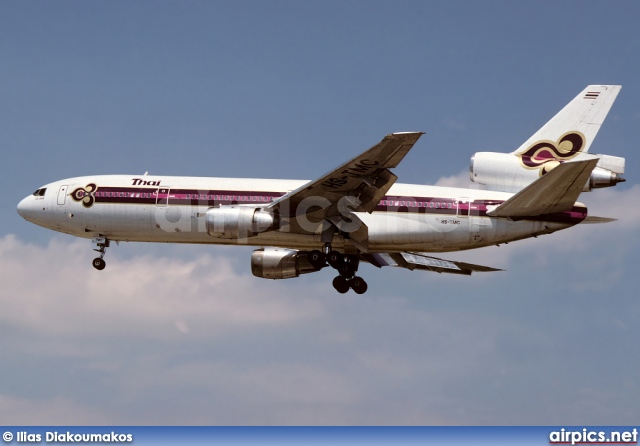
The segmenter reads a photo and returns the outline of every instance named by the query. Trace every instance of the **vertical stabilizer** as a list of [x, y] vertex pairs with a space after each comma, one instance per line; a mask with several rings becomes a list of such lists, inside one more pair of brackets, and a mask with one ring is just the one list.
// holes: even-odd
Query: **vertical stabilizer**
[[[471, 160], [470, 173], [471, 180], [487, 188], [511, 192], [520, 190], [565, 162], [589, 159], [591, 155], [587, 153], [621, 88], [619, 85], [589, 85], [514, 152], [508, 153], [486, 152], [476, 152]], [[625, 158], [607, 155], [598, 155], [599, 160], [583, 187], [583, 191], [612, 186], [624, 181]]]
[[518, 154], [528, 151], [537, 144], [544, 141], [554, 142], [562, 152], [561, 142], [562, 137], [569, 133], [576, 133], [585, 136], [579, 151], [584, 153], [588, 152], [589, 148], [606, 117], [621, 88], [619, 85], [589, 85], [549, 121], [516, 150], [513, 154]]

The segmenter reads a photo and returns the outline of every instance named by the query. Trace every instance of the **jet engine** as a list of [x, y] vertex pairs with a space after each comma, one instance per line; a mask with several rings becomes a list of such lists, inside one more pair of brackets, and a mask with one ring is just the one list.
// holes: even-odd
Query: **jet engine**
[[218, 208], [212, 208], [207, 211], [205, 215], [206, 226], [208, 234], [214, 237], [223, 238], [236, 239], [250, 237], [254, 236], [261, 232], [275, 229], [276, 223], [276, 219], [274, 215], [257, 208], [242, 206], [222, 206]]
[[[493, 187], [499, 190], [512, 191], [522, 189], [540, 177], [542, 167], [549, 171], [560, 163], [556, 161], [549, 161], [535, 169], [525, 168], [518, 157], [508, 153], [478, 152], [471, 158], [470, 171], [470, 181]], [[625, 158], [606, 155], [595, 155], [600, 158], [589, 179], [583, 187], [584, 192], [594, 189], [614, 186], [618, 183], [626, 181], [620, 176], [624, 173], [625, 163]], [[585, 159], [578, 156], [575, 160]]]
[[258, 249], [253, 252], [251, 258], [251, 266], [252, 274], [257, 277], [271, 279], [285, 279], [298, 277], [300, 275], [318, 271], [318, 269], [311, 264], [308, 258], [308, 252], [281, 248], [268, 247]]

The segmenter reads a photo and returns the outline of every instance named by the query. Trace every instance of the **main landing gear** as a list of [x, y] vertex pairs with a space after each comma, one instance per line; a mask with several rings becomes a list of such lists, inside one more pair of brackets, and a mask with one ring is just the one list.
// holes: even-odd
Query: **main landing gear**
[[359, 256], [352, 254], [343, 254], [337, 251], [331, 249], [331, 245], [326, 242], [323, 249], [324, 253], [318, 250], [314, 250], [309, 253], [309, 260], [312, 265], [318, 269], [324, 267], [327, 263], [332, 267], [338, 271], [340, 275], [334, 278], [333, 283], [333, 287], [341, 294], [347, 293], [349, 289], [353, 289], [355, 293], [362, 294], [366, 292], [368, 287], [366, 282], [360, 277], [355, 275], [358, 269], [359, 261]]
[[106, 267], [106, 262], [102, 259], [106, 253], [106, 248], [110, 247], [110, 242], [107, 238], [99, 237], [94, 237], [93, 241], [97, 246], [98, 248], [93, 250], [100, 253], [99, 257], [93, 259], [92, 263], [93, 267], [98, 270], [102, 270]]

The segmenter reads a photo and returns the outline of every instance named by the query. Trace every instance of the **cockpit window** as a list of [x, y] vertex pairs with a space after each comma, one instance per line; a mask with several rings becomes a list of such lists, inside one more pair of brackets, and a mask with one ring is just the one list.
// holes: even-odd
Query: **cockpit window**
[[44, 196], [46, 191], [46, 188], [42, 188], [37, 190], [33, 193], [33, 196]]

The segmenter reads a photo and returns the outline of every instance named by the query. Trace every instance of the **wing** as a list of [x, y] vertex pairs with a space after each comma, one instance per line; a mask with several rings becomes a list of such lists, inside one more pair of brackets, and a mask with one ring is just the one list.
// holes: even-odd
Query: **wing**
[[343, 200], [343, 204], [353, 211], [364, 212], [372, 212], [389, 189], [398, 178], [387, 169], [396, 167], [423, 133], [417, 132], [388, 134], [382, 141], [358, 156], [316, 180], [312, 181], [274, 201], [269, 207], [279, 209], [281, 217], [291, 217], [305, 215], [309, 218], [320, 221], [328, 217], [340, 215], [338, 207], [340, 200], [349, 196], [348, 203]]
[[397, 253], [386, 253], [364, 254], [362, 256], [365, 260], [377, 267], [389, 266], [405, 268], [411, 270], [427, 270], [442, 273], [449, 273], [466, 275], [470, 275], [474, 272], [483, 272], [502, 271], [501, 269], [455, 261], [451, 261], [429, 256], [424, 253], [402, 252]]
[[322, 232], [322, 241], [326, 242], [331, 241], [335, 232], [339, 231], [346, 235], [357, 248], [364, 252], [368, 251], [368, 228], [353, 212], [372, 212], [398, 178], [388, 169], [396, 167], [423, 133], [419, 132], [391, 133], [380, 142], [363, 153], [318, 179], [310, 182], [278, 199], [269, 205], [267, 209], [279, 214], [280, 218], [288, 227], [289, 233], [304, 234]]

